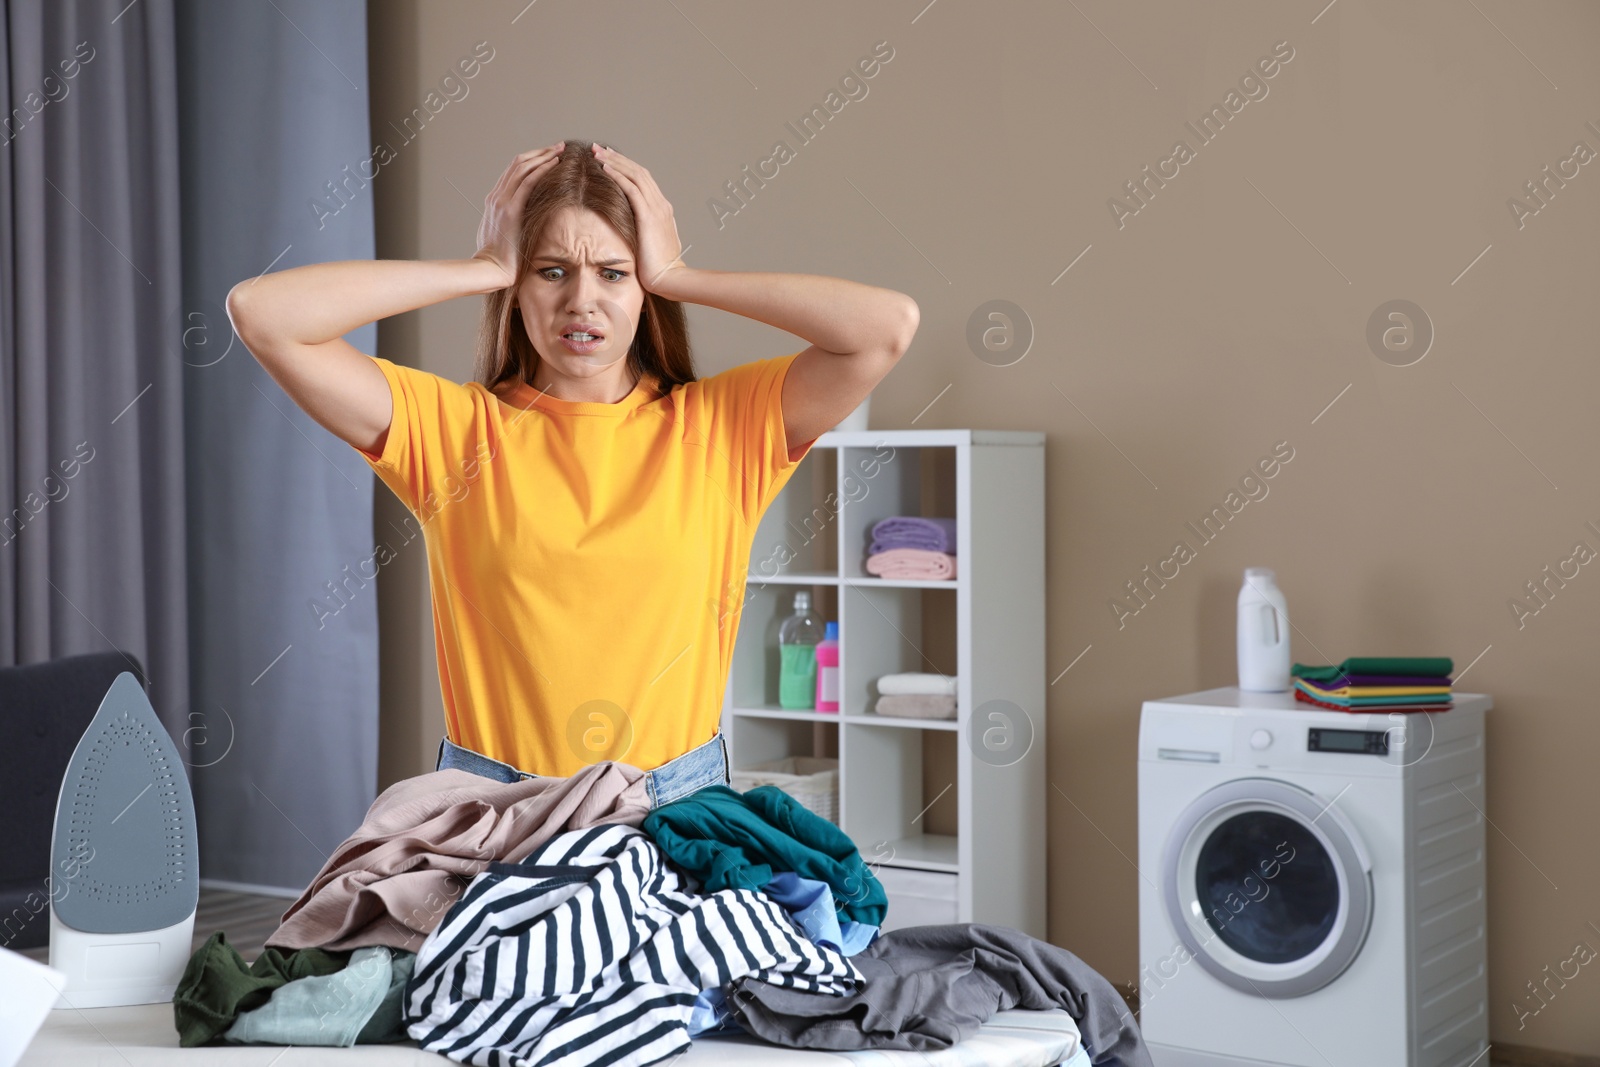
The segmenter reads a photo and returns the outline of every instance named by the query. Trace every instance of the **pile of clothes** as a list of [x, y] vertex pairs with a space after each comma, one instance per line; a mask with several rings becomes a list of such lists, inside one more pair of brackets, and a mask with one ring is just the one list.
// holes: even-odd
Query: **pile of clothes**
[[952, 580], [956, 577], [956, 519], [948, 518], [900, 515], [881, 520], [871, 526], [865, 566], [868, 573], [884, 578], [901, 579]]
[[[192, 956], [173, 996], [175, 1022], [183, 1048], [215, 1041], [338, 1045], [406, 1039], [402, 997], [382, 998], [359, 1025], [322, 1023], [333, 1005], [365, 1001], [349, 987], [365, 987], [367, 974], [349, 970], [364, 948], [383, 949], [395, 971], [414, 969], [416, 954], [472, 880], [494, 862], [527, 854], [562, 833], [616, 823], [637, 828], [651, 810], [643, 772], [626, 764], [598, 763], [569, 778], [539, 778], [505, 784], [459, 770], [438, 771], [396, 783], [376, 798], [360, 827], [335, 850], [301, 896], [288, 909], [261, 956], [249, 968], [219, 933]], [[258, 1024], [268, 1018], [288, 1020], [280, 1043]]]
[[734, 1032], [792, 1048], [931, 1051], [951, 1047], [1002, 1009], [1066, 1009], [1096, 1062], [1134, 1067], [1151, 1063], [1133, 1019], [1110, 983], [1071, 953], [1007, 927], [968, 923], [883, 930], [888, 896], [848, 835], [772, 785], [740, 793], [718, 784], [651, 810], [641, 770], [608, 760], [571, 776], [502, 783], [458, 770], [441, 770], [398, 783], [377, 797], [361, 827], [335, 851], [249, 967], [218, 933], [192, 957], [172, 1003], [182, 1046], [211, 1042], [330, 1045], [406, 1040], [464, 1063], [569, 1066], [664, 1063], [707, 1035]]
[[1309, 666], [1296, 663], [1291, 670], [1297, 700], [1322, 707], [1355, 713], [1448, 711], [1452, 706], [1452, 660], [1447, 657], [1352, 657], [1335, 666]]
[[958, 676], [918, 672], [906, 672], [880, 676], [876, 681], [879, 695], [874, 705], [876, 714], [901, 717], [955, 720], [957, 716], [957, 694]]

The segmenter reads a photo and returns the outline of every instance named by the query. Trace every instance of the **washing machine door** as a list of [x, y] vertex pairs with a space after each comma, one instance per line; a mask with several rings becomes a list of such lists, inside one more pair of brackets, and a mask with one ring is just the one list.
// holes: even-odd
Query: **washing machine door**
[[1305, 995], [1326, 985], [1346, 969], [1360, 951], [1370, 925], [1373, 897], [1369, 855], [1357, 832], [1332, 802], [1294, 785], [1274, 779], [1248, 778], [1222, 784], [1199, 796], [1176, 820], [1165, 845], [1162, 875], [1168, 917], [1186, 947], [1207, 971], [1230, 986], [1265, 997], [1281, 998]]

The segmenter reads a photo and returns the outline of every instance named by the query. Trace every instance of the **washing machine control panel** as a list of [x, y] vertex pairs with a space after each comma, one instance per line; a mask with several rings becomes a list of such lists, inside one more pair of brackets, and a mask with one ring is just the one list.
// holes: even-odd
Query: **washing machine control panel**
[[1311, 727], [1307, 733], [1307, 750], [1314, 752], [1330, 752], [1387, 756], [1389, 752], [1389, 733], [1384, 731], [1350, 730]]
[[1139, 760], [1166, 763], [1217, 764], [1286, 773], [1321, 773], [1404, 779], [1434, 750], [1435, 713], [1357, 713], [1312, 709], [1287, 694], [1242, 692], [1235, 689], [1220, 689], [1169, 700], [1146, 702], [1141, 716]]

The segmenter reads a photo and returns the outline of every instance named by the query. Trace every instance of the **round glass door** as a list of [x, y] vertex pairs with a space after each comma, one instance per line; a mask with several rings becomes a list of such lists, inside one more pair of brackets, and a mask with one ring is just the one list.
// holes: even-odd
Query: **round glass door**
[[1163, 866], [1164, 890], [1170, 919], [1183, 942], [1203, 967], [1228, 985], [1266, 997], [1299, 997], [1333, 981], [1358, 954], [1371, 920], [1370, 864], [1353, 828], [1331, 804], [1287, 783], [1266, 779], [1244, 779], [1218, 786], [1200, 797], [1177, 820], [1168, 839]]

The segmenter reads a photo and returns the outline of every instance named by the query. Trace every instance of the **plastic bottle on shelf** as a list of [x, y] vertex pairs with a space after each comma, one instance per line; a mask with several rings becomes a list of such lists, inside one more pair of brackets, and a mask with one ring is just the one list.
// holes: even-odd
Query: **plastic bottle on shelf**
[[782, 708], [795, 710], [815, 708], [817, 690], [816, 663], [816, 646], [824, 639], [825, 631], [822, 620], [811, 610], [811, 597], [808, 591], [796, 591], [794, 598], [794, 613], [781, 624], [778, 637], [780, 657], [779, 684], [779, 703]]
[[815, 648], [817, 676], [817, 685], [815, 707], [817, 711], [837, 713], [840, 709], [839, 700], [839, 660], [838, 621], [827, 621], [824, 639]]
[[1268, 568], [1246, 568], [1237, 603], [1237, 652], [1239, 688], [1246, 691], [1282, 692], [1291, 689], [1291, 668], [1289, 628], [1285, 597], [1276, 582], [1274, 571]]

